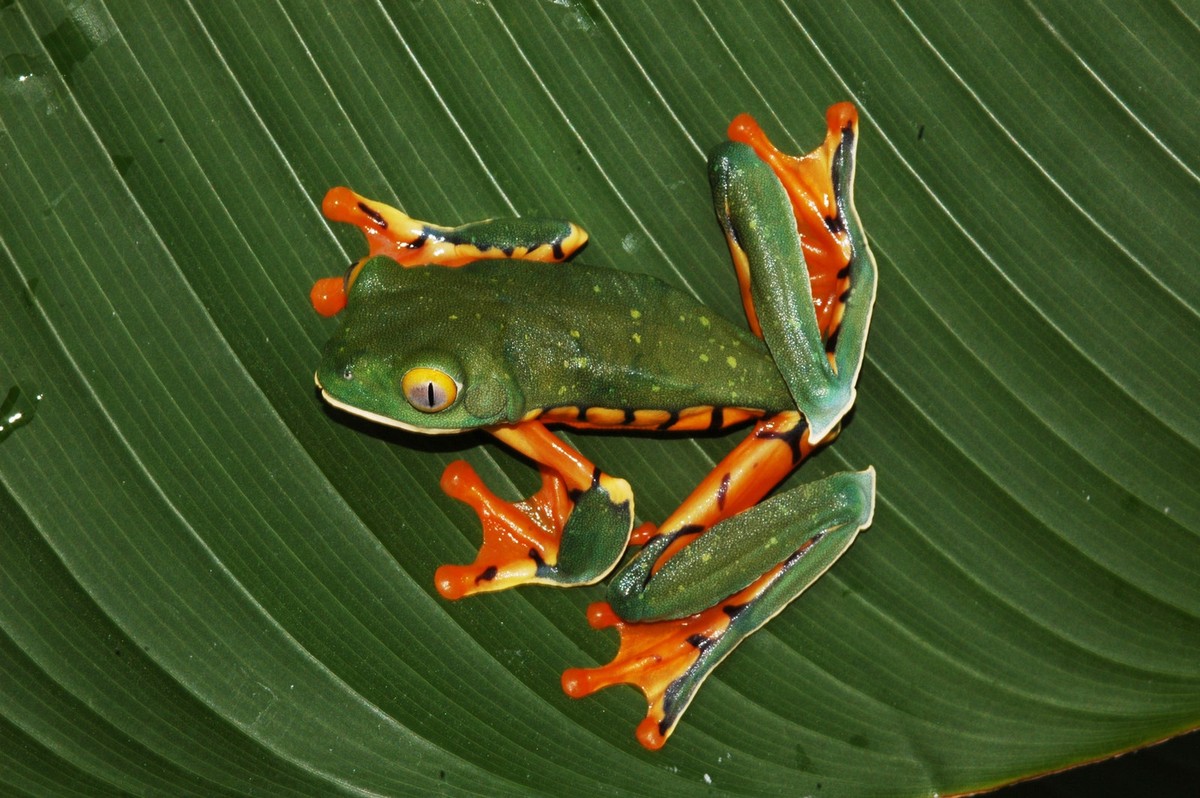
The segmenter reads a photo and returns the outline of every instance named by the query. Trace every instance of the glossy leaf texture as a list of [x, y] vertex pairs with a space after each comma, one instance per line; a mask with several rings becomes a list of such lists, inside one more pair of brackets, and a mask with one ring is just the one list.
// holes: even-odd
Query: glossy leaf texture
[[[696, 794], [941, 795], [984, 788], [1143, 745], [1200, 725], [1200, 228], [1196, 223], [1200, 190], [1200, 14], [1194, 3], [655, 2], [135, 2], [0, 1], [0, 685], [0, 791], [21, 794]], [[708, 198], [703, 159], [736, 112], [752, 112], [783, 147], [802, 152], [820, 141], [825, 106], [851, 99], [863, 115], [857, 205], [880, 265], [880, 296], [857, 406], [842, 435], [795, 479], [874, 464], [880, 477], [876, 521], [832, 572], [717, 670], [662, 753], [642, 752], [632, 737], [641, 698], [623, 687], [577, 703], [559, 691], [561, 669], [606, 661], [616, 639], [586, 627], [584, 609], [602, 590], [528, 590], [447, 604], [432, 589], [436, 565], [469, 560], [479, 536], [471, 513], [437, 491], [440, 469], [462, 456], [513, 497], [537, 484], [531, 467], [476, 436], [431, 441], [354, 423], [321, 407], [310, 375], [333, 324], [311, 312], [306, 291], [362, 252], [356, 231], [331, 227], [318, 212], [325, 189], [340, 184], [444, 224], [513, 213], [572, 217], [592, 233], [583, 261], [658, 275], [736, 319], [738, 295]], [[642, 520], [660, 520], [737, 437], [687, 439], [576, 435], [587, 455], [634, 484]]]

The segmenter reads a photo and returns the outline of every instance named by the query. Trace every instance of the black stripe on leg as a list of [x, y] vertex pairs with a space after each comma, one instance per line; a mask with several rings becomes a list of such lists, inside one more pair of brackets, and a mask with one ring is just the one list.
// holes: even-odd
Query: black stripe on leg
[[727, 500], [731, 477], [730, 473], [726, 473], [722, 478], [720, 485], [717, 491], [716, 498], [718, 509], [723, 511]]
[[808, 427], [807, 420], [803, 418], [793, 429], [782, 432], [776, 432], [768, 430], [759, 431], [754, 435], [760, 439], [780, 440], [788, 446], [792, 453], [792, 461], [793, 465], [800, 462], [803, 457], [801, 446], [801, 442], [804, 433]]
[[838, 338], [841, 327], [839, 322], [839, 326], [831, 332], [824, 342], [825, 346], [825, 350], [827, 354], [836, 352]]
[[387, 229], [388, 225], [383, 216], [365, 203], [360, 201], [357, 205], [360, 211], [370, 218], [373, 223], [378, 227], [382, 229]]
[[663, 422], [656, 427], [657, 430], [662, 431], [666, 431], [671, 429], [680, 421], [680, 416], [678, 411], [670, 411], [669, 417]]

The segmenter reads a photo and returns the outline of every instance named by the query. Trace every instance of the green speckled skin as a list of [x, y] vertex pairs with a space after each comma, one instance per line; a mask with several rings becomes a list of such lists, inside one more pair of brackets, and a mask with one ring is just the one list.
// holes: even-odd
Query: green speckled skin
[[[582, 266], [509, 261], [502, 267], [484, 261], [455, 269], [438, 267], [405, 269], [382, 257], [366, 264], [354, 284], [341, 327], [327, 344], [317, 377], [324, 390], [347, 404], [413, 425], [457, 429], [517, 422], [530, 410], [564, 406], [675, 410], [706, 405], [774, 410], [793, 407], [790, 393], [762, 342], [742, 326], [732, 324], [683, 293], [650, 276]], [[397, 387], [400, 376], [417, 365], [445, 370], [462, 385], [463, 400], [433, 418], [412, 408]]]

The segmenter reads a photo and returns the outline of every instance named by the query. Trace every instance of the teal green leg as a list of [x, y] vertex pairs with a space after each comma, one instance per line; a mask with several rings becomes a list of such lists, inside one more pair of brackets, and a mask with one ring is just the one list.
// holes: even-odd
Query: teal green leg
[[[823, 340], [817, 321], [809, 279], [791, 203], [774, 172], [747, 145], [729, 141], [715, 148], [709, 160], [710, 181], [717, 218], [730, 242], [744, 253], [749, 265], [749, 288], [763, 336], [797, 405], [809, 421], [812, 442], [822, 441], [853, 405], [875, 293], [876, 269], [853, 204], [854, 146], [852, 131], [846, 130], [834, 160], [832, 177], [839, 214], [837, 222], [846, 226], [853, 252], [848, 268], [852, 290], [848, 296], [841, 325], [830, 341]], [[836, 370], [827, 353], [832, 345]]]
[[[667, 544], [654, 539], [611, 585], [608, 599], [617, 615], [628, 622], [681, 617], [713, 606], [713, 595], [730, 596], [716, 606], [728, 623], [712, 622], [710, 613], [689, 616], [700, 620], [692, 632], [686, 620], [668, 622], [683, 624], [680, 639], [652, 649], [638, 645], [627, 656], [641, 663], [655, 650], [662, 664], [645, 666], [651, 671], [631, 679], [623, 672], [632, 665], [619, 654], [612, 664], [595, 670], [575, 670], [564, 673], [564, 689], [576, 697], [617, 681], [631, 681], [643, 689], [651, 703], [646, 720], [639, 726], [638, 735], [646, 747], [657, 748], [666, 740], [707, 676], [742, 641], [786, 607], [824, 573], [849, 548], [859, 532], [872, 522], [875, 496], [875, 476], [872, 468], [862, 472], [837, 474], [791, 490], [716, 525], [650, 576], [654, 558]], [[695, 659], [679, 653], [685, 640]], [[625, 625], [622, 637], [640, 624]]]
[[615, 613], [625, 621], [640, 622], [681, 618], [706, 609], [752, 584], [780, 563], [785, 565], [770, 586], [740, 608], [732, 625], [740, 640], [783, 608], [824, 573], [852, 543], [859, 532], [870, 524], [874, 509], [875, 477], [873, 468], [860, 472], [842, 472], [789, 490], [716, 524], [653, 571], [659, 557], [671, 541], [666, 535], [651, 540], [636, 557], [611, 581], [607, 598]]

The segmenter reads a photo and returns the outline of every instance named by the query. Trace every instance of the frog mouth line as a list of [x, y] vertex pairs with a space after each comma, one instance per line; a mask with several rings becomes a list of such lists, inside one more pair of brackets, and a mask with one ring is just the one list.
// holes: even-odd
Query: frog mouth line
[[428, 435], [461, 434], [461, 429], [417, 426], [387, 416], [362, 409], [344, 402], [331, 395], [322, 385], [317, 374], [314, 373], [314, 382], [324, 401], [331, 406], [354, 416], [362, 418], [372, 422], [414, 433]]

